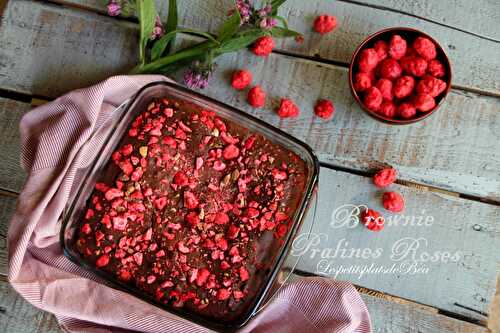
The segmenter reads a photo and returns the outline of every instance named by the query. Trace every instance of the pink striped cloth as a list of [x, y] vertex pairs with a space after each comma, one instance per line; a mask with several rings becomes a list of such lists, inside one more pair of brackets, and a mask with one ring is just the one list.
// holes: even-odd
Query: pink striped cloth
[[[60, 216], [79, 178], [92, 159], [97, 147], [101, 145], [106, 127], [106, 120], [120, 104], [149, 82], [168, 79], [161, 76], [114, 76], [92, 87], [71, 92], [26, 114], [21, 121], [20, 128], [22, 143], [22, 165], [29, 175], [18, 201], [16, 212], [12, 219], [8, 235], [9, 255], [9, 282], [24, 298], [37, 307], [55, 314], [63, 329], [72, 332], [210, 332], [204, 328], [170, 314], [125, 293], [101, 284], [98, 278], [69, 261], [63, 254], [59, 242]], [[318, 278], [307, 278], [287, 285], [279, 290], [271, 301], [241, 332], [371, 332], [370, 319], [365, 305], [356, 290], [348, 283]]]

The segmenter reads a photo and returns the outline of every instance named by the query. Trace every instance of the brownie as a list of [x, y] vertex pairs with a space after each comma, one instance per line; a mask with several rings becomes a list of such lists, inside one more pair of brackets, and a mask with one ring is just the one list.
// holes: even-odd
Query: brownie
[[308, 171], [305, 162], [293, 152], [244, 126], [222, 118], [211, 112], [185, 102], [163, 98], [152, 101], [133, 121], [103, 171], [82, 214], [82, 220], [75, 238], [76, 249], [87, 263], [111, 274], [121, 281], [153, 297], [156, 301], [208, 319], [223, 322], [233, 321], [244, 315], [267, 280], [292, 224], [292, 219], [304, 194]]

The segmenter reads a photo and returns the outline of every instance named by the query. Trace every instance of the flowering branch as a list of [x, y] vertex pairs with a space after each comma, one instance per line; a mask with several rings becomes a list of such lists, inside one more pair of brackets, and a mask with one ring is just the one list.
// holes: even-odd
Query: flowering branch
[[[111, 0], [108, 5], [108, 13], [113, 16], [120, 15], [130, 15], [135, 11], [139, 20], [140, 29], [139, 48], [139, 63], [131, 72], [135, 74], [142, 73], [154, 73], [169, 74], [185, 66], [189, 66], [184, 75], [184, 81], [190, 88], [206, 88], [216, 66], [214, 62], [215, 58], [223, 54], [237, 51], [250, 45], [263, 38], [273, 38], [300, 37], [299, 33], [289, 29], [285, 19], [277, 15], [278, 9], [286, 0], [274, 0], [262, 3], [262, 7], [256, 8], [252, 0], [236, 0], [234, 8], [229, 11], [229, 17], [221, 26], [215, 37], [209, 33], [188, 29], [178, 29], [177, 24], [177, 0], [169, 0], [169, 14], [164, 27], [155, 9], [154, 0]], [[171, 51], [177, 33], [187, 33], [204, 38], [204, 40], [194, 45], [182, 48], [174, 52]]]

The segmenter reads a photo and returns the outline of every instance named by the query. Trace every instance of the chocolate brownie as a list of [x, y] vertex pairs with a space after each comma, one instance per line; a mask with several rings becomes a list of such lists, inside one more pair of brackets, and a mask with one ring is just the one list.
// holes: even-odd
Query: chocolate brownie
[[119, 280], [153, 297], [159, 302], [214, 320], [225, 322], [234, 320], [245, 313], [266, 280], [292, 224], [292, 218], [304, 194], [308, 170], [304, 161], [293, 152], [261, 135], [211, 112], [181, 101], [164, 98], [154, 100], [134, 119], [103, 172], [86, 206], [76, 238], [76, 248], [86, 262], [113, 275]]

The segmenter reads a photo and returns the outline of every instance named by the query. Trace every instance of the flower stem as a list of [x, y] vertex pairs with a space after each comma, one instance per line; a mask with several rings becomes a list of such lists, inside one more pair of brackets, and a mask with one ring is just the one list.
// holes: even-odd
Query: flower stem
[[162, 72], [162, 68], [172, 64], [173, 63], [183, 59], [195, 57], [203, 55], [207, 51], [215, 46], [214, 42], [210, 41], [204, 41], [193, 46], [182, 49], [174, 54], [163, 57], [155, 61], [148, 64], [143, 65], [139, 65], [132, 69], [131, 74], [138, 74], [153, 73]]

